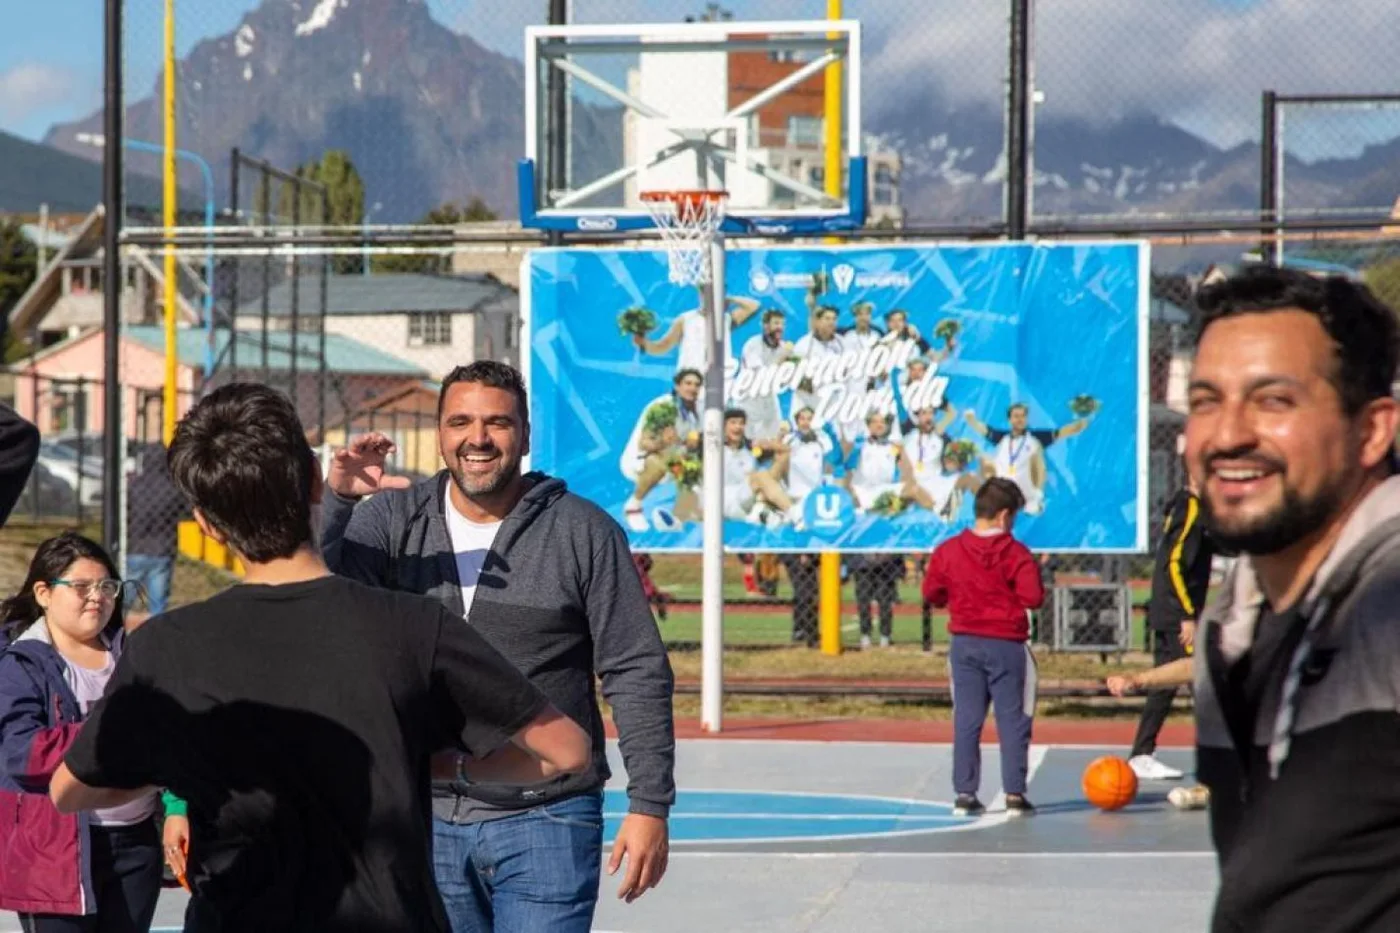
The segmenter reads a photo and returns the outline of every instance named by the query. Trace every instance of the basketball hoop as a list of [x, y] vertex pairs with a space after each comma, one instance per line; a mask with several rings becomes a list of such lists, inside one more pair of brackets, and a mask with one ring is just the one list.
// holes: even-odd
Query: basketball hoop
[[703, 285], [709, 283], [711, 277], [710, 246], [725, 214], [728, 193], [723, 191], [695, 190], [643, 191], [640, 196], [654, 220], [668, 251], [670, 279], [673, 283]]

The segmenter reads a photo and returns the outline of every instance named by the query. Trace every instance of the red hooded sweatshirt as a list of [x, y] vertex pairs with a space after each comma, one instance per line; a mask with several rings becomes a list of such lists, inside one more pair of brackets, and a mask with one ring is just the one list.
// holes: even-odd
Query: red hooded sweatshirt
[[1029, 624], [1026, 611], [1040, 607], [1045, 596], [1039, 568], [1030, 551], [1010, 534], [979, 535], [969, 529], [935, 547], [928, 563], [923, 584], [923, 598], [937, 608], [949, 607], [950, 612], [949, 633], [1022, 641], [1029, 637]]

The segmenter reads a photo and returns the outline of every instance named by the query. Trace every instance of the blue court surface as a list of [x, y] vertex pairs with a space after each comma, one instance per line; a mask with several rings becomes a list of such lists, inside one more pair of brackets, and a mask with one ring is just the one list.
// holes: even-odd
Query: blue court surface
[[[708, 740], [680, 741], [677, 756], [678, 799], [671, 819], [672, 847], [669, 870], [661, 886], [630, 906], [616, 899], [617, 880], [603, 875], [594, 933], [834, 933], [838, 931], [1016, 933], [1075, 933], [1091, 929], [1129, 929], [1139, 933], [1206, 930], [1217, 879], [1204, 811], [1179, 812], [1165, 800], [1172, 786], [1191, 783], [1192, 754], [1185, 750], [1161, 750], [1158, 757], [1188, 772], [1185, 781], [1146, 783], [1133, 803], [1117, 813], [1101, 813], [1084, 802], [1078, 783], [1085, 764], [1101, 754], [1124, 754], [1117, 748], [1033, 746], [1029, 795], [1040, 811], [1031, 818], [1010, 818], [1002, 805], [996, 747], [983, 747], [983, 800], [990, 809], [979, 819], [952, 816], [951, 749], [943, 745]], [[615, 774], [605, 801], [605, 838], [609, 844], [626, 810], [625, 775], [614, 743], [608, 750]], [[157, 930], [179, 930], [184, 908], [183, 892], [165, 892], [158, 912]], [[0, 915], [0, 933], [19, 930], [13, 915]]]

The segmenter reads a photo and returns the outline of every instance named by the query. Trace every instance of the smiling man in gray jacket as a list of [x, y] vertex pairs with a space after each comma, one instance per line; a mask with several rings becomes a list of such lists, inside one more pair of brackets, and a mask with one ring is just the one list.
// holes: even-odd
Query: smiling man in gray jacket
[[617, 895], [630, 902], [660, 881], [667, 865], [667, 817], [674, 798], [673, 674], [622, 530], [602, 509], [567, 491], [564, 481], [535, 472], [521, 475], [521, 459], [529, 452], [527, 395], [520, 373], [505, 363], [480, 361], [455, 369], [442, 383], [437, 437], [447, 469], [416, 484], [384, 472], [393, 444], [380, 433], [357, 437], [331, 461], [322, 524], [323, 554], [333, 571], [373, 585], [438, 597], [520, 668], [559, 709], [590, 731], [594, 749], [592, 770], [531, 787], [474, 784], [471, 761], [436, 762], [435, 775], [457, 774], [434, 787], [434, 844], [436, 877], [455, 933], [482, 931], [588, 931], [596, 904], [602, 856], [602, 787], [609, 776], [603, 724], [594, 687], [596, 676], [613, 713], [628, 779], [629, 808], [608, 861], [610, 874], [628, 864]]

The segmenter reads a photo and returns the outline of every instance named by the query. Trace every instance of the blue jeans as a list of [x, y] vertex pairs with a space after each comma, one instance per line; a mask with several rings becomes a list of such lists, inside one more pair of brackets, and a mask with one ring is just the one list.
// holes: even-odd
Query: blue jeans
[[589, 933], [598, 894], [601, 870], [603, 825], [601, 792], [580, 795], [510, 816], [476, 823], [457, 824], [434, 818], [434, 874], [454, 933]]
[[1037, 682], [1035, 662], [1028, 646], [1023, 642], [961, 634], [952, 635], [949, 657], [954, 711], [954, 747], [953, 776], [955, 793], [977, 795], [980, 785], [981, 768], [980, 741], [989, 703], [993, 705], [1000, 745], [1002, 783], [1005, 794], [1025, 794]]
[[127, 555], [127, 578], [128, 582], [141, 584], [145, 591], [150, 613], [154, 616], [165, 611], [168, 603], [174, 559], [169, 557], [139, 554]]

